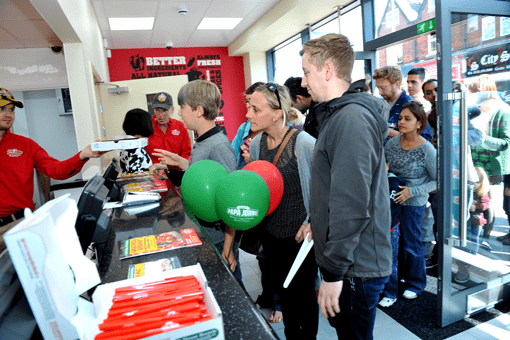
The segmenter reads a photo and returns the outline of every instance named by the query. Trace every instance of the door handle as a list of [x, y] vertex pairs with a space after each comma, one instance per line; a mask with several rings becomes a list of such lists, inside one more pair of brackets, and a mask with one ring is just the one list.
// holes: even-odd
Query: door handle
[[460, 145], [459, 170], [460, 177], [459, 182], [459, 236], [460, 246], [465, 247], [467, 244], [467, 212], [468, 179], [468, 118], [468, 112], [466, 92], [461, 92], [460, 105], [460, 132], [459, 141]]

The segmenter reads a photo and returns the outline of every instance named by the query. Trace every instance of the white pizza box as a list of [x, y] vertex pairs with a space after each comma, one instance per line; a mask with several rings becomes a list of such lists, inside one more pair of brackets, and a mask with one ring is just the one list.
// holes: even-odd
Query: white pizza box
[[[151, 276], [146, 276], [97, 286], [101, 281], [95, 264], [84, 256], [74, 227], [78, 211], [76, 203], [66, 195], [50, 201], [32, 213], [25, 208], [25, 219], [4, 235], [6, 245], [24, 291], [44, 339], [71, 339], [92, 340], [99, 332], [98, 324], [102, 322], [111, 304], [114, 289], [121, 286], [155, 281], [174, 276], [193, 275], [197, 277], [205, 293], [205, 303], [209, 313], [213, 319], [191, 326], [155, 335], [143, 339], [176, 339], [186, 337], [201, 339], [224, 339], [222, 314], [199, 264], [174, 270]], [[97, 285], [91, 302], [79, 296]]]
[[123, 138], [121, 139], [115, 139], [111, 140], [99, 141], [91, 143], [91, 151], [106, 151], [128, 149], [133, 149], [148, 146], [148, 138]]

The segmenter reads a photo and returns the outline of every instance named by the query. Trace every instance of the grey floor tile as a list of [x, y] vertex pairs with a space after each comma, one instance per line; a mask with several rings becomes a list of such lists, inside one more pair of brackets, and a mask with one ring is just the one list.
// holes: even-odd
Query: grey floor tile
[[487, 324], [497, 327], [510, 332], [510, 313], [508, 313], [499, 316], [487, 322]]
[[463, 333], [467, 333], [475, 337], [480, 340], [503, 340], [510, 339], [510, 330], [498, 327], [498, 326], [491, 324], [487, 322], [470, 329]]
[[243, 282], [246, 288], [246, 291], [250, 291], [261, 290], [261, 285], [260, 276], [258, 275], [248, 275], [244, 276], [243, 274]]
[[330, 325], [327, 319], [323, 317], [321, 313], [319, 311], [319, 325], [317, 337], [317, 340], [330, 340], [337, 339], [337, 335], [336, 330], [332, 327]]
[[468, 331], [464, 331], [464, 332], [458, 334], [454, 336], [450, 337], [444, 340], [481, 340], [479, 339], [473, 335], [469, 334]]
[[419, 340], [421, 339], [404, 327], [397, 323], [393, 323], [385, 326], [379, 327], [374, 329], [373, 336], [374, 334], [374, 340], [405, 340]]
[[241, 270], [243, 277], [246, 276], [255, 275], [259, 275], [261, 274], [257, 274], [249, 263], [245, 263], [241, 262]]
[[393, 323], [397, 323], [397, 322], [382, 310], [378, 308], [377, 311], [375, 323], [374, 328], [377, 328], [385, 326]]

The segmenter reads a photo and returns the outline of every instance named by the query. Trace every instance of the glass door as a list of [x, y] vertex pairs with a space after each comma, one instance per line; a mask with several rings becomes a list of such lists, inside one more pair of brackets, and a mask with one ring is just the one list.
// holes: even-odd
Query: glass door
[[438, 193], [439, 235], [438, 306], [438, 324], [444, 326], [510, 298], [510, 230], [508, 224], [510, 195], [510, 78], [510, 2], [493, 0], [480, 1], [464, 0], [436, 0], [436, 16], [438, 83], [439, 170]]

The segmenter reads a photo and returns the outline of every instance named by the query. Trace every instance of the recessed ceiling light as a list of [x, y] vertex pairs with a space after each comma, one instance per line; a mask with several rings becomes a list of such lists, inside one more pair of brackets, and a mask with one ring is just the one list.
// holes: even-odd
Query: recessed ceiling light
[[152, 30], [154, 22], [154, 17], [138, 17], [134, 18], [109, 18], [110, 30]]
[[203, 18], [197, 29], [223, 30], [232, 29], [238, 25], [242, 20], [244, 18]]

